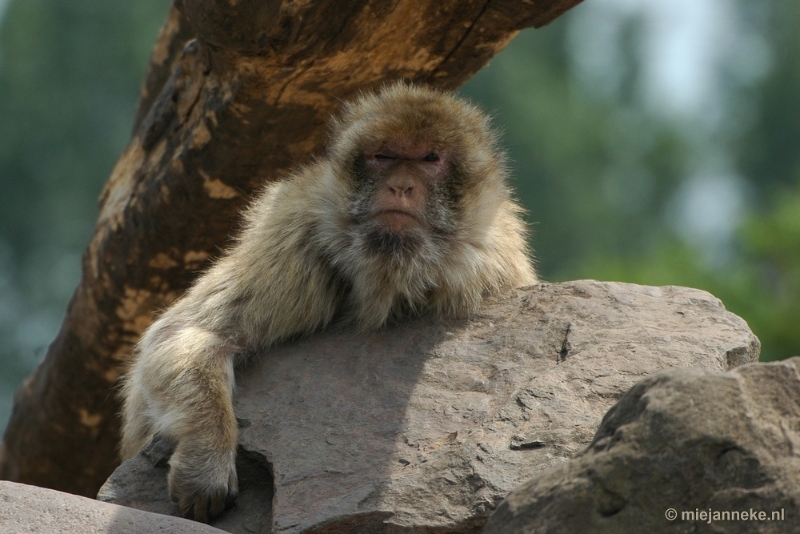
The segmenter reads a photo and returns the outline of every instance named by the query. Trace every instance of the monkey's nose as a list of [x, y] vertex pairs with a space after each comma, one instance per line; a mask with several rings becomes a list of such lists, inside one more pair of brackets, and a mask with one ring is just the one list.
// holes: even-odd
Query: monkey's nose
[[414, 186], [413, 181], [409, 180], [390, 180], [387, 184], [388, 189], [390, 190], [393, 195], [403, 197], [408, 196], [412, 193]]

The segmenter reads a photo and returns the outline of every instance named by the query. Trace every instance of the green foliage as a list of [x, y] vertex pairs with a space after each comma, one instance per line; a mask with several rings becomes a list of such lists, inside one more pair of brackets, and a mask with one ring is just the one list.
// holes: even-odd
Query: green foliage
[[752, 216], [745, 221], [740, 232], [739, 243], [742, 248], [731, 262], [723, 266], [710, 265], [702, 261], [702, 252], [676, 239], [661, 239], [656, 250], [645, 256], [610, 257], [598, 256], [588, 260], [580, 269], [581, 274], [605, 280], [613, 280], [652, 285], [680, 285], [705, 289], [721, 299], [727, 308], [746, 320], [762, 342], [762, 360], [768, 361], [800, 354], [800, 187], [781, 196], [774, 211]]
[[751, 97], [758, 107], [752, 126], [741, 137], [735, 148], [741, 167], [757, 186], [773, 194], [789, 186], [800, 184], [800, 33], [797, 28], [800, 23], [800, 2], [790, 1], [772, 1], [772, 31], [769, 36], [772, 44], [773, 69], [771, 74]]
[[764, 348], [762, 359], [778, 359], [800, 354], [800, 179], [792, 190], [780, 195], [772, 211], [753, 218], [744, 225], [742, 235], [747, 254], [745, 258], [753, 264], [751, 268], [755, 274], [749, 293], [741, 292], [748, 300], [737, 298], [735, 311], [739, 310], [762, 340]]
[[0, 226], [3, 238], [23, 256], [41, 248], [43, 242], [58, 247], [84, 246], [93, 226], [95, 200], [117, 157], [128, 140], [139, 87], [158, 28], [166, 12], [164, 2], [99, 3], [88, 0], [19, 0], [12, 2], [4, 19], [0, 37], [0, 158], [3, 193]]
[[91, 236], [97, 212], [96, 199], [115, 162], [129, 138], [138, 92], [155, 39], [169, 7], [167, 0], [141, 0], [134, 2], [97, 2], [90, 0], [12, 0], [0, 23], [0, 135], [0, 429], [4, 425], [11, 407], [11, 395], [56, 334], [68, 301], [80, 278], [80, 257]]

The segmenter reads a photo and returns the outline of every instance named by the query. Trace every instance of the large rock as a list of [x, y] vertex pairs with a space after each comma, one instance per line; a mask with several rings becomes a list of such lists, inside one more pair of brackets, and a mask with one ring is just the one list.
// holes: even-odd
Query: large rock
[[678, 369], [661, 372], [635, 385], [608, 413], [589, 448], [574, 458], [539, 475], [511, 493], [491, 518], [484, 534], [571, 534], [577, 532], [625, 534], [710, 533], [800, 533], [800, 357], [781, 362], [747, 365], [725, 374], [696, 369]]
[[123, 507], [48, 489], [5, 481], [0, 481], [0, 534], [38, 533], [45, 534], [63, 533], [88, 534], [145, 534], [224, 534], [221, 530], [184, 519], [170, 517]]
[[[239, 505], [214, 525], [235, 532], [266, 532], [288, 533], [480, 532], [492, 510], [510, 490], [546, 468], [565, 462], [590, 442], [604, 413], [636, 382], [659, 369], [690, 366], [720, 371], [757, 359], [760, 345], [743, 320], [726, 311], [720, 301], [707, 293], [693, 289], [579, 281], [561, 284], [542, 284], [487, 303], [470, 319], [436, 321], [426, 317], [360, 336], [349, 329], [334, 329], [274, 348], [240, 372], [236, 408], [241, 425], [239, 473], [243, 480]], [[157, 447], [120, 467], [102, 489], [99, 498], [144, 509], [176, 514], [166, 495], [164, 479], [168, 453]]]

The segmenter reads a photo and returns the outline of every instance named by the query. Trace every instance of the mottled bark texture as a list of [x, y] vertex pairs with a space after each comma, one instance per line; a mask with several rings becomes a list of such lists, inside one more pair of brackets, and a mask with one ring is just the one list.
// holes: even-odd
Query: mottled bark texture
[[239, 211], [259, 185], [277, 178], [321, 149], [326, 134], [326, 119], [343, 100], [360, 90], [401, 78], [448, 88], [458, 87], [500, 51], [524, 27], [545, 25], [581, 0], [185, 0], [175, 3], [155, 47], [136, 116], [134, 134], [102, 192], [96, 232], [83, 258], [83, 277], [71, 301], [62, 328], [43, 362], [18, 391], [0, 454], [0, 477], [92, 497], [117, 465], [118, 418], [119, 406], [115, 386], [137, 339], [158, 311], [179, 296], [236, 231]]

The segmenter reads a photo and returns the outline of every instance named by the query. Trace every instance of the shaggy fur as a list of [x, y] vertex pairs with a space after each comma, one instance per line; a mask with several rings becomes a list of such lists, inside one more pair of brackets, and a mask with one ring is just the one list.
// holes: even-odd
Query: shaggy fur
[[[246, 225], [236, 245], [143, 334], [123, 388], [125, 398], [122, 457], [134, 456], [157, 432], [175, 441], [177, 447], [170, 461], [169, 488], [184, 513], [202, 521], [220, 513], [237, 493], [235, 461], [237, 426], [233, 411], [234, 356], [323, 328], [337, 317], [349, 318], [362, 329], [377, 329], [391, 319], [422, 312], [438, 315], [469, 314], [490, 293], [537, 282], [526, 246], [526, 234], [519, 207], [510, 198], [504, 159], [485, 114], [451, 94], [397, 83], [345, 105], [334, 125], [327, 156], [297, 171], [290, 179], [269, 185], [246, 212]], [[430, 185], [426, 197], [426, 228], [416, 228], [399, 236], [386, 232], [370, 218], [369, 204], [380, 185], [363, 168], [364, 147], [380, 145], [388, 140], [428, 146], [447, 155], [451, 165], [445, 182]]]

